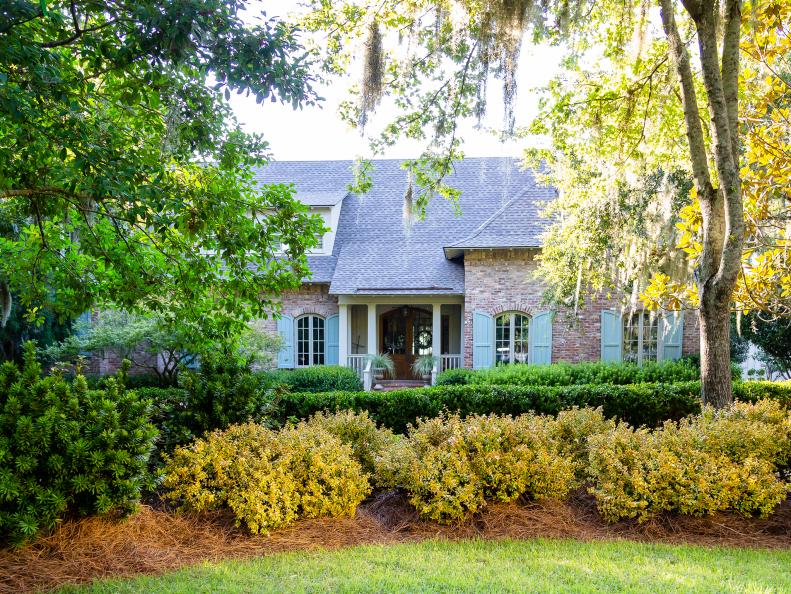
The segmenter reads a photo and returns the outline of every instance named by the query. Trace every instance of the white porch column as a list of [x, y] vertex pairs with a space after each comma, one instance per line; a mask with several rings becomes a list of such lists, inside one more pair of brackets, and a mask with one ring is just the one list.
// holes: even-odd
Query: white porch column
[[349, 326], [348, 305], [344, 304], [339, 304], [339, 337], [338, 364], [344, 367], [348, 365], [349, 337]]
[[368, 354], [377, 354], [378, 352], [377, 304], [367, 303], [367, 346]]
[[435, 302], [432, 306], [433, 321], [432, 326], [432, 355], [438, 358], [441, 354], [441, 304]]
[[465, 330], [466, 332], [465, 323], [465, 306], [462, 302], [460, 309], [460, 346], [459, 351], [460, 357], [460, 367], [465, 367]]

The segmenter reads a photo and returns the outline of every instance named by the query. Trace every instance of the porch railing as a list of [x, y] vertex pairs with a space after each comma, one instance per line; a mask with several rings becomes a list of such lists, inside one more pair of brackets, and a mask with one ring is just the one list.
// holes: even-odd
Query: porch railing
[[347, 356], [347, 366], [354, 369], [361, 381], [364, 379], [363, 376], [365, 369], [367, 361], [368, 355], [364, 354], [355, 354]]
[[442, 354], [439, 358], [439, 362], [438, 371], [440, 372], [445, 371], [449, 369], [454, 369], [462, 367], [461, 354]]
[[363, 374], [363, 385], [365, 391], [371, 391], [373, 386], [373, 374], [372, 363], [369, 359], [365, 363]]

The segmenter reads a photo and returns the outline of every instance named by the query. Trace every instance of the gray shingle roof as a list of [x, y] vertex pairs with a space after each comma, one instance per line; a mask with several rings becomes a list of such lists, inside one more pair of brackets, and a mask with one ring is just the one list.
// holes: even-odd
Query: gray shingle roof
[[314, 206], [318, 207], [323, 206], [333, 206], [337, 204], [349, 194], [348, 190], [344, 189], [339, 191], [322, 191], [298, 192], [296, 195], [297, 200], [308, 206]]
[[[311, 282], [330, 283], [330, 292], [336, 294], [374, 294], [433, 293], [461, 294], [465, 291], [463, 263], [457, 257], [466, 249], [498, 247], [537, 247], [546, 222], [538, 216], [544, 202], [556, 196], [554, 189], [537, 186], [532, 172], [519, 169], [517, 160], [510, 158], [469, 158], [456, 163], [454, 172], [446, 182], [461, 191], [459, 214], [452, 204], [440, 198], [433, 199], [428, 207], [425, 219], [408, 222], [403, 217], [404, 196], [407, 186], [407, 176], [399, 160], [378, 160], [373, 162], [371, 191], [361, 196], [349, 194], [343, 200], [332, 256], [309, 256], [309, 263], [313, 273]], [[294, 183], [298, 196], [322, 193], [341, 194], [352, 180], [352, 161], [275, 161], [258, 170], [256, 178], [260, 183]]]

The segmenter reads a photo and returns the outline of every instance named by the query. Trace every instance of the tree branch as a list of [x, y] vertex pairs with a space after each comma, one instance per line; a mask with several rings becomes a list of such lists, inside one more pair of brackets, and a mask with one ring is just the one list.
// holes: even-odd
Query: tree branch
[[732, 158], [737, 167], [739, 162], [738, 105], [738, 88], [741, 15], [740, 0], [725, 0], [724, 29], [721, 72], [724, 97], [727, 107], [729, 129], [731, 136], [731, 146]]

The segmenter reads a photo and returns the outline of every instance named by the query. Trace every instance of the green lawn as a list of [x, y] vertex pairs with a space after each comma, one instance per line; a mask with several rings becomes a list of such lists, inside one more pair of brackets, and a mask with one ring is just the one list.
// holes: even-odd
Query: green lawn
[[791, 592], [791, 551], [780, 552], [639, 544], [631, 542], [593, 543], [551, 540], [509, 541], [474, 541], [459, 542], [430, 541], [417, 544], [363, 546], [335, 551], [291, 553], [245, 561], [231, 561], [188, 568], [165, 576], [99, 582], [88, 588], [63, 590], [70, 592], [208, 593], [297, 592], [712, 592], [762, 593], [767, 592]]

